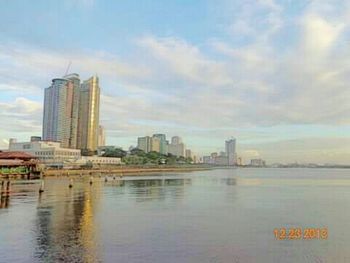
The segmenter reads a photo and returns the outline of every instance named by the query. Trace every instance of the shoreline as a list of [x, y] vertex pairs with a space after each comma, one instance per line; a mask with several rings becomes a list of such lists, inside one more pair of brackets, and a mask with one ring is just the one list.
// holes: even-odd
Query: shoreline
[[123, 175], [132, 176], [139, 176], [146, 175], [150, 173], [154, 173], [185, 172], [200, 171], [209, 170], [213, 170], [213, 167], [201, 167], [195, 166], [197, 167], [122, 167], [107, 169], [103, 168], [99, 169], [72, 169], [68, 170], [52, 169], [47, 169], [41, 172], [43, 177], [62, 176], [70, 176], [103, 175], [110, 174], [120, 176], [125, 176]]

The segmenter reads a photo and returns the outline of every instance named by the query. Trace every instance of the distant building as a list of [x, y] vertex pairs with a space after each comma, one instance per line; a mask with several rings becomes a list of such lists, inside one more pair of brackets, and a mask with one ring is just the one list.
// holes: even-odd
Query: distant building
[[150, 136], [147, 136], [143, 137], [139, 137], [138, 139], [137, 148], [141, 150], [142, 150], [147, 153], [151, 151], [151, 138]]
[[214, 164], [214, 162], [211, 156], [203, 156], [202, 160], [204, 164]]
[[98, 147], [103, 146], [107, 145], [106, 144], [105, 139], [105, 131], [103, 126], [99, 125], [98, 134]]
[[41, 141], [42, 140], [40, 136], [31, 136], [30, 139], [31, 142]]
[[213, 152], [212, 154], [211, 152], [211, 158], [215, 159], [218, 155], [217, 152]]
[[183, 143], [182, 142], [182, 138], [178, 136], [173, 136], [171, 140], [171, 144], [175, 145]]
[[151, 151], [160, 152], [161, 145], [161, 141], [160, 138], [154, 137], [152, 137], [150, 141], [151, 145], [150, 144], [150, 149]]
[[171, 140], [171, 144], [168, 145], [168, 153], [169, 153], [176, 156], [185, 156], [185, 145], [182, 141], [182, 139], [178, 136], [173, 136]]
[[260, 159], [251, 159], [250, 165], [254, 167], [262, 167], [266, 166], [266, 164], [264, 160]]
[[232, 138], [232, 139], [226, 141], [225, 144], [226, 155], [228, 159], [228, 165], [232, 166], [235, 165], [236, 165], [236, 139]]
[[185, 157], [188, 158], [192, 158], [192, 153], [190, 149], [186, 149], [185, 152]]
[[166, 155], [168, 152], [168, 144], [166, 140], [166, 135], [164, 134], [153, 134], [153, 138], [158, 138], [160, 140], [159, 145], [160, 143], [159, 152], [162, 154]]
[[216, 156], [213, 161], [215, 165], [226, 166], [228, 165], [228, 158], [227, 156], [223, 156], [219, 155], [220, 156]]

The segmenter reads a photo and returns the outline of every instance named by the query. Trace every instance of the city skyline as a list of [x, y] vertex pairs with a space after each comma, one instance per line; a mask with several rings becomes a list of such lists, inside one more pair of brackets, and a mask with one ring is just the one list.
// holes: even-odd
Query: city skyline
[[[77, 1], [39, 2], [35, 5], [21, 1], [9, 1], [3, 4], [0, 13], [0, 28], [2, 35], [0, 42], [0, 121], [7, 124], [0, 131], [0, 148], [7, 148], [7, 140], [12, 137], [24, 140], [33, 135], [40, 135], [42, 129], [44, 90], [55, 76], [63, 76], [71, 60], [70, 72], [78, 72], [83, 80], [96, 73], [100, 78], [100, 84], [103, 88], [101, 96], [100, 124], [104, 126], [108, 145], [119, 145], [126, 149], [131, 145], [135, 145], [135, 138], [147, 134], [164, 133], [169, 136], [180, 135], [191, 145], [191, 150], [202, 155], [219, 152], [225, 139], [234, 136], [238, 139], [237, 151], [244, 160], [261, 158], [269, 162], [304, 162], [350, 164], [350, 126], [348, 76], [350, 54], [347, 50], [350, 28], [350, 4], [345, 1], [324, 1], [320, 2], [288, 1], [220, 1], [214, 4], [207, 1], [194, 1], [189, 4], [180, 3], [146, 2], [140, 6], [133, 1], [126, 3], [115, 3], [111, 1]], [[77, 11], [62, 20], [61, 14], [73, 9]]]

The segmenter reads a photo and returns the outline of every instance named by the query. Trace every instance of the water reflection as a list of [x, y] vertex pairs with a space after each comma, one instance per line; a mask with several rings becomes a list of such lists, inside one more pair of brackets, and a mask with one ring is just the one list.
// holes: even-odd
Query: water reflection
[[0, 198], [0, 209], [3, 208], [7, 208], [9, 206], [10, 192], [11, 192], [10, 185], [11, 185], [10, 181], [4, 182], [6, 181], [1, 181]]
[[175, 200], [183, 199], [186, 185], [191, 185], [191, 179], [174, 178], [176, 179], [147, 179], [131, 180], [125, 181], [125, 185], [128, 189], [128, 194], [134, 197], [137, 202], [151, 201], [158, 200], [165, 200], [168, 198]]
[[99, 199], [98, 196], [99, 191], [93, 191], [89, 185], [86, 185], [76, 192], [59, 187], [57, 190], [65, 194], [66, 199], [63, 203], [61, 200], [54, 200], [47, 196], [39, 198], [39, 205], [37, 209], [36, 229], [35, 231], [37, 235], [36, 240], [37, 245], [35, 249], [35, 258], [42, 262], [96, 262], [100, 261], [97, 252], [97, 240], [94, 221], [94, 210]]

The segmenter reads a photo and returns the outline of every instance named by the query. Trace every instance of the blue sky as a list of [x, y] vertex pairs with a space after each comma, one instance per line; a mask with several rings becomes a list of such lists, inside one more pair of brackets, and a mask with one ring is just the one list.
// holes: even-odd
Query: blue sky
[[350, 4], [345, 1], [275, 1], [271, 0], [249, 1], [99, 1], [95, 0], [33, 1], [3, 1], [0, 11], [0, 120], [3, 125], [0, 130], [0, 148], [6, 148], [8, 138], [13, 137], [23, 140], [41, 133], [43, 90], [49, 85], [52, 78], [63, 75], [69, 62], [72, 61], [71, 71], [79, 73], [83, 80], [94, 74], [99, 74], [102, 91], [101, 124], [107, 128], [107, 143], [126, 147], [136, 144], [136, 137], [158, 132], [182, 136], [187, 146], [200, 155], [224, 149], [224, 140], [232, 136], [236, 137], [238, 142], [238, 153], [247, 162], [250, 158], [261, 157], [270, 162], [289, 162], [350, 163], [350, 136], [349, 42]]

